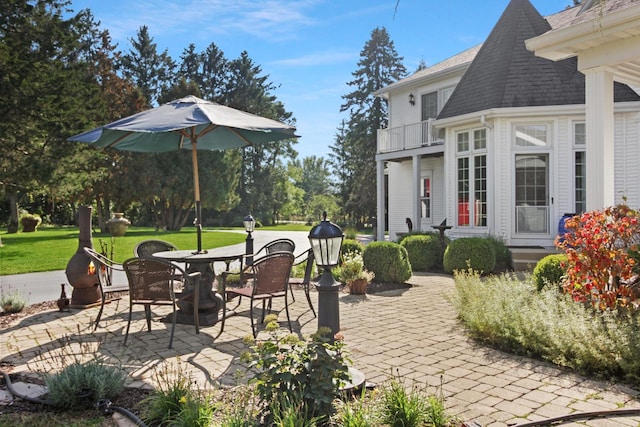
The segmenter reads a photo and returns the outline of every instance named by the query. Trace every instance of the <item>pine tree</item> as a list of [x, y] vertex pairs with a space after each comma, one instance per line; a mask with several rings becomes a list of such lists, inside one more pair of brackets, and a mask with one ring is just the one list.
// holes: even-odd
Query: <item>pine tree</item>
[[[375, 96], [374, 92], [406, 76], [406, 69], [402, 62], [403, 58], [398, 55], [385, 27], [374, 29], [361, 52], [357, 70], [352, 73], [354, 79], [347, 84], [355, 89], [343, 97], [345, 102], [341, 107], [341, 112], [349, 112], [349, 118], [331, 148], [335, 156], [332, 162], [335, 172], [339, 176], [338, 187], [345, 213], [356, 226], [375, 214], [376, 208], [376, 169], [375, 156], [377, 148], [377, 130], [387, 126], [387, 105], [385, 100]], [[348, 168], [348, 175], [343, 168]]]

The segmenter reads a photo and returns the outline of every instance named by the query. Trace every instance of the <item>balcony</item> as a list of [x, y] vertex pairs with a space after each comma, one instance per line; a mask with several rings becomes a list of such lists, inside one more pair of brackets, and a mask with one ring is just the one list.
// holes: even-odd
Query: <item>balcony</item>
[[387, 153], [412, 149], [444, 143], [444, 138], [439, 138], [433, 126], [434, 119], [423, 121], [385, 129], [379, 129], [377, 135], [377, 154]]

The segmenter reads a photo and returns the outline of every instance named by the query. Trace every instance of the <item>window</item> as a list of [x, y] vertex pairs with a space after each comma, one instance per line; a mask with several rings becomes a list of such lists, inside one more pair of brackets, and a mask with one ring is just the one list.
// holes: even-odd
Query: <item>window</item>
[[574, 166], [575, 208], [575, 213], [583, 213], [586, 209], [586, 148], [585, 150], [586, 139], [585, 122], [576, 122], [574, 125]]
[[479, 129], [458, 133], [456, 138], [457, 148], [457, 226], [487, 227], [488, 210], [487, 172], [488, 170], [486, 150], [487, 152], [486, 129]]
[[516, 154], [515, 161], [515, 179], [516, 233], [547, 233], [548, 231], [548, 154]]
[[438, 96], [437, 92], [430, 92], [421, 96], [421, 120], [425, 121], [429, 119], [437, 117], [438, 111], [438, 104], [437, 102]]
[[515, 127], [516, 140], [515, 142], [517, 147], [543, 147], [547, 145], [547, 125], [543, 124], [535, 124], [531, 125], [519, 125]]
[[431, 177], [423, 177], [421, 180], [420, 200], [421, 212], [421, 217], [425, 219], [431, 219]]

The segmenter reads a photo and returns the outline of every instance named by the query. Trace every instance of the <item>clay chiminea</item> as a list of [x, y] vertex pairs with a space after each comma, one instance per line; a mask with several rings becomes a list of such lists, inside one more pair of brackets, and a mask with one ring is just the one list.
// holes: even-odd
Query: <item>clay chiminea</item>
[[93, 248], [92, 239], [91, 218], [92, 206], [80, 206], [78, 222], [79, 230], [79, 243], [77, 251], [69, 261], [66, 268], [66, 275], [69, 282], [73, 289], [71, 301], [71, 305], [80, 307], [87, 306], [97, 303], [101, 300], [101, 295], [95, 268], [90, 271], [90, 265], [91, 261], [88, 255], [84, 251], [85, 247]]

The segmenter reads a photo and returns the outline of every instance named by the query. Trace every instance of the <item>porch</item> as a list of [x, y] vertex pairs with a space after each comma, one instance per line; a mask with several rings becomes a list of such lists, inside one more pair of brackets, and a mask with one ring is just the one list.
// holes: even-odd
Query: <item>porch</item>
[[438, 132], [433, 125], [435, 119], [431, 119], [423, 121], [417, 122], [384, 129], [379, 129], [377, 135], [377, 154], [394, 152], [412, 149], [444, 143], [444, 135], [440, 136]]

